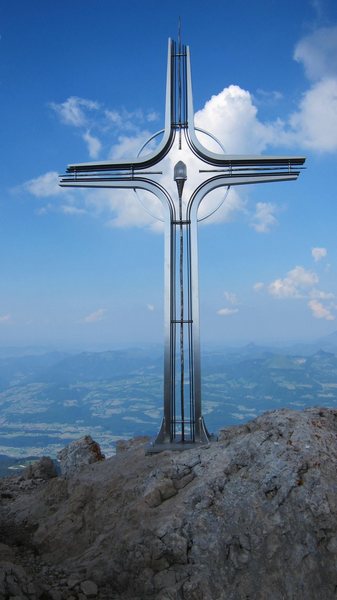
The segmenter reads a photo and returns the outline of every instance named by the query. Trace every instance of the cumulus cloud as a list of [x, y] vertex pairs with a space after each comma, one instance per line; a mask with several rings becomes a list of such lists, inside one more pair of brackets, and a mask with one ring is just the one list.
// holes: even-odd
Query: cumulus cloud
[[308, 148], [322, 152], [333, 152], [337, 150], [337, 77], [322, 80], [317, 83], [303, 95], [300, 105], [299, 110], [292, 115], [290, 119], [290, 123], [292, 128], [295, 133], [295, 141]]
[[312, 271], [307, 270], [300, 266], [297, 266], [288, 272], [285, 278], [276, 279], [268, 286], [268, 290], [271, 295], [278, 298], [303, 298], [304, 293], [308, 293], [308, 289], [319, 282], [317, 274]]
[[224, 307], [226, 308], [222, 308], [217, 311], [217, 314], [221, 316], [230, 316], [238, 313], [240, 309], [236, 308], [232, 308]]
[[275, 134], [275, 130], [280, 126], [277, 123], [273, 124], [264, 124], [257, 118], [257, 109], [253, 102], [253, 99], [249, 91], [243, 89], [236, 85], [230, 85], [217, 94], [212, 96], [202, 109], [195, 114], [195, 122], [196, 126], [211, 132], [222, 142], [227, 153], [251, 153], [258, 154], [262, 152], [268, 144], [272, 142]]
[[277, 224], [277, 220], [275, 216], [275, 212], [277, 211], [277, 207], [273, 203], [267, 202], [258, 202], [255, 209], [255, 213], [252, 218], [251, 225], [258, 233], [268, 233], [271, 229], [271, 228]]
[[72, 96], [62, 103], [51, 102], [50, 106], [55, 112], [63, 123], [77, 127], [85, 126], [88, 120], [87, 111], [98, 110], [100, 105], [94, 101]]
[[251, 153], [258, 154], [266, 150], [268, 146], [297, 145], [321, 152], [333, 152], [337, 150], [337, 26], [318, 29], [298, 42], [294, 54], [294, 59], [303, 64], [305, 72], [311, 83], [311, 87], [304, 92], [297, 110], [284, 119], [277, 119], [271, 122], [263, 122], [260, 118], [251, 93], [236, 85], [230, 85], [207, 101], [203, 109], [196, 113], [196, 126], [212, 131], [223, 143], [227, 153]]
[[337, 148], [337, 26], [320, 28], [300, 40], [295, 48], [294, 59], [303, 64], [306, 74], [312, 83], [311, 88], [304, 93], [298, 109], [290, 118], [290, 125], [297, 140], [305, 147], [322, 152], [335, 152]]
[[313, 259], [314, 257], [315, 262], [318, 262], [327, 256], [327, 249], [323, 247], [314, 247], [311, 252], [312, 254]]
[[310, 309], [313, 317], [331, 321], [336, 319], [332, 311], [336, 308], [334, 301], [335, 295], [331, 292], [326, 292], [315, 287], [319, 280], [317, 275], [314, 271], [307, 270], [300, 266], [297, 266], [288, 272], [285, 278], [274, 280], [268, 287], [269, 294], [276, 298], [291, 299], [307, 299], [307, 305]]
[[103, 308], [99, 308], [99, 309], [89, 314], [83, 318], [83, 322], [86, 323], [94, 323], [103, 320], [107, 311], [107, 310]]
[[314, 317], [318, 319], [324, 319], [329, 321], [334, 320], [335, 320], [335, 317], [327, 307], [323, 306], [323, 304], [317, 300], [313, 299], [308, 302], [308, 305]]

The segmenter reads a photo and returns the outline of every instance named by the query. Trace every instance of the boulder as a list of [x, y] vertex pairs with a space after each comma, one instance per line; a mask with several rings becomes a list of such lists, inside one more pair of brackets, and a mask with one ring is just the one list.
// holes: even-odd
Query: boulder
[[47, 480], [52, 478], [57, 477], [57, 469], [53, 460], [49, 457], [43, 456], [42, 458], [26, 467], [23, 475], [25, 479], [40, 479]]
[[57, 457], [60, 463], [61, 474], [67, 477], [73, 475], [85, 466], [97, 462], [102, 461], [106, 458], [102, 453], [99, 444], [93, 440], [91, 436], [87, 435], [71, 443], [57, 454]]

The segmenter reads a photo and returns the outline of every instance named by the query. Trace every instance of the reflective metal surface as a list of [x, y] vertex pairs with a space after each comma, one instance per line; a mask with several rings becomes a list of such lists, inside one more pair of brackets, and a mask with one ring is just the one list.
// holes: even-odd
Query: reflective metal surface
[[[191, 69], [189, 48], [181, 44], [169, 39], [167, 68], [165, 126], [162, 139], [155, 151], [143, 156], [117, 162], [95, 162], [69, 165], [66, 176], [61, 177], [60, 185], [65, 187], [110, 188], [127, 188], [145, 190], [155, 195], [161, 202], [165, 227], [164, 279], [165, 293], [164, 384], [164, 401], [162, 425], [153, 447], [154, 452], [168, 447], [176, 449], [189, 447], [197, 443], [207, 442], [210, 438], [202, 416], [200, 346], [197, 229], [199, 207], [206, 196], [218, 187], [228, 190], [229, 186], [296, 180], [305, 161], [305, 157], [281, 156], [249, 156], [226, 155], [220, 143], [221, 153], [209, 151], [198, 139], [194, 122]], [[222, 199], [215, 209], [207, 212], [211, 215], [224, 200]], [[213, 134], [208, 135], [217, 142]]]

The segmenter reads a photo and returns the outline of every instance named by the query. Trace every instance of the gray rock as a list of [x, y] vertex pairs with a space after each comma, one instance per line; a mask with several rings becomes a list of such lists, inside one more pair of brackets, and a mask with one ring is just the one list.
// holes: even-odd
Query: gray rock
[[53, 460], [49, 457], [43, 456], [42, 458], [35, 462], [29, 465], [25, 470], [23, 474], [26, 480], [33, 479], [38, 479], [47, 480], [52, 478], [57, 477], [57, 471]]
[[3, 561], [4, 562], [0, 562], [0, 597], [6, 598], [20, 598], [20, 600], [28, 600], [28, 597], [33, 599], [39, 597], [37, 589], [32, 583], [29, 576], [25, 570], [21, 565], [15, 563]]
[[128, 451], [128, 450], [136, 448], [138, 446], [143, 446], [150, 443], [151, 438], [148, 436], [136, 436], [135, 438], [129, 439], [121, 439], [116, 441], [116, 453]]
[[70, 590], [74, 588], [78, 585], [79, 585], [81, 580], [79, 576], [74, 574], [71, 574], [68, 579], [67, 581], [67, 585]]
[[82, 582], [81, 581], [80, 588], [81, 590], [86, 597], [90, 598], [94, 598], [97, 596], [98, 590], [96, 583], [90, 580], [86, 580]]
[[52, 589], [53, 590], [49, 590], [49, 592], [50, 600], [63, 600], [63, 596], [62, 592], [58, 590]]
[[95, 588], [82, 587], [93, 579], [98, 599], [114, 598], [159, 600], [236, 600], [335, 599], [337, 586], [337, 411], [323, 408], [299, 412], [284, 410], [268, 413], [245, 425], [220, 431], [218, 442], [183, 452], [169, 452], [146, 456], [141, 445], [120, 453], [100, 464], [76, 472], [76, 477], [52, 479], [42, 486], [21, 490], [11, 483], [11, 498], [4, 498], [0, 514], [0, 528], [12, 526], [15, 531], [30, 532], [30, 543], [41, 555], [41, 571], [47, 563], [51, 566], [51, 575], [56, 582], [60, 573], [67, 572], [68, 597], [83, 595], [88, 598]]
[[68, 477], [75, 473], [85, 466], [105, 459], [105, 457], [102, 453], [99, 444], [92, 439], [91, 436], [87, 435], [73, 442], [57, 454], [60, 463], [61, 473]]

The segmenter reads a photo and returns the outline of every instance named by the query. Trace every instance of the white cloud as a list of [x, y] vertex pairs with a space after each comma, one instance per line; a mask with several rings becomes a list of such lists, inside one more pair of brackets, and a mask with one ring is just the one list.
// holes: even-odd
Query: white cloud
[[279, 101], [283, 98], [283, 94], [279, 91], [276, 90], [270, 91], [259, 88], [256, 92], [258, 96], [259, 100], [259, 105], [262, 101], [263, 104], [274, 104], [274, 103]]
[[311, 252], [313, 259], [314, 257], [315, 262], [318, 262], [327, 256], [327, 249], [323, 247], [314, 247]]
[[303, 64], [307, 77], [313, 82], [312, 87], [305, 92], [299, 106], [299, 110], [292, 115], [289, 120], [294, 140], [306, 147], [322, 152], [335, 152], [337, 148], [337, 26], [320, 28], [300, 40], [295, 48], [294, 59]]
[[155, 311], [155, 306], [152, 304], [147, 304], [147, 309], [151, 312]]
[[59, 186], [59, 177], [58, 172], [52, 171], [44, 174], [36, 178], [30, 180], [24, 183], [21, 187], [27, 191], [35, 197], [42, 198], [61, 195], [66, 191]]
[[157, 112], [153, 111], [149, 111], [146, 116], [146, 120], [149, 122], [153, 122], [159, 120], [159, 114]]
[[322, 300], [330, 300], [334, 299], [335, 295], [331, 292], [325, 292], [321, 290], [314, 288], [311, 291], [310, 289], [309, 296], [312, 298]]
[[300, 266], [298, 266], [289, 271], [284, 279], [277, 279], [268, 286], [268, 290], [271, 295], [277, 298], [290, 299], [299, 299], [304, 298], [308, 299], [307, 304], [311, 311], [313, 316], [318, 319], [335, 320], [332, 309], [337, 308], [333, 302], [335, 296], [333, 293], [324, 291], [314, 287], [319, 281], [317, 274], [315, 272], [307, 270]]
[[262, 290], [264, 288], [265, 284], [262, 282], [256, 282], [253, 286], [253, 290], [256, 292], [258, 292]]
[[239, 303], [238, 300], [236, 293], [225, 291], [224, 294], [225, 299], [232, 305], [235, 305]]
[[318, 283], [319, 279], [316, 273], [307, 270], [300, 266], [296, 266], [295, 268], [288, 272], [284, 279], [275, 279], [268, 287], [268, 291], [272, 296], [280, 298], [302, 298], [304, 293], [308, 293], [307, 289]]
[[217, 313], [218, 315], [223, 316], [230, 316], [235, 314], [239, 312], [239, 309], [235, 308], [222, 308], [217, 311]]
[[308, 305], [311, 310], [314, 317], [318, 319], [323, 319], [331, 321], [331, 320], [335, 320], [335, 317], [328, 308], [324, 307], [322, 303], [317, 300], [313, 299], [308, 302]]
[[271, 228], [277, 224], [277, 220], [274, 214], [277, 210], [277, 207], [273, 204], [269, 202], [258, 202], [256, 205], [255, 213], [252, 218], [251, 225], [258, 233], [265, 233], [269, 232]]
[[142, 125], [147, 122], [150, 123], [157, 121], [159, 118], [159, 114], [151, 109], [145, 113], [142, 109], [136, 109], [133, 111], [128, 111], [124, 108], [119, 110], [115, 109], [108, 109], [104, 110], [104, 115], [108, 126], [111, 125], [115, 128], [117, 128], [121, 131], [133, 131], [137, 132]]
[[83, 204], [83, 199], [87, 194], [81, 190], [77, 190], [76, 194], [72, 195], [69, 189], [59, 187], [59, 176], [57, 172], [52, 171], [24, 183], [13, 190], [15, 192], [22, 190], [26, 191], [32, 195], [39, 199], [52, 198], [60, 197], [63, 202], [49, 202], [39, 207], [35, 212], [39, 215], [44, 215], [51, 212], [60, 212], [66, 215], [82, 215], [88, 212]]
[[294, 58], [303, 64], [306, 74], [313, 83], [304, 93], [296, 111], [283, 120], [277, 119], [272, 122], [264, 122], [259, 119], [257, 108], [250, 92], [235, 85], [228, 86], [205, 103], [205, 107], [196, 113], [196, 125], [213, 133], [222, 141], [227, 153], [251, 153], [258, 154], [266, 150], [268, 146], [297, 145], [321, 152], [333, 152], [337, 150], [337, 26], [318, 29], [312, 34], [300, 40], [295, 49]]
[[[148, 131], [142, 130], [131, 136], [123, 135], [119, 136], [116, 144], [114, 144], [110, 151], [109, 158], [116, 159], [135, 157], [137, 156], [144, 143], [150, 138], [152, 134]], [[147, 154], [154, 147], [154, 143], [147, 145]]]
[[299, 111], [293, 114], [290, 119], [290, 123], [294, 133], [293, 135], [294, 141], [299, 143], [308, 148], [322, 152], [333, 152], [337, 150], [337, 77], [321, 80], [305, 93], [299, 107]]
[[219, 94], [213, 96], [208, 100], [203, 108], [195, 114], [195, 122], [196, 126], [211, 132], [222, 142], [227, 153], [251, 153], [258, 154], [264, 150], [268, 143], [272, 143], [278, 124], [264, 124], [257, 119], [257, 108], [254, 106], [252, 97], [249, 91], [243, 89], [236, 85], [231, 85], [222, 90]]
[[85, 126], [87, 122], [87, 116], [86, 111], [99, 110], [99, 104], [94, 101], [72, 96], [62, 103], [51, 102], [50, 106], [64, 123], [70, 125], [77, 127]]
[[203, 223], [209, 225], [216, 223], [222, 223], [229, 222], [236, 218], [238, 214], [245, 212], [246, 202], [242, 199], [237, 191], [233, 187], [228, 190], [220, 188], [211, 193], [206, 195], [199, 208], [198, 213], [198, 219], [201, 220], [205, 219], [220, 203], [224, 198], [223, 202], [217, 211], [212, 214]]
[[94, 191], [90, 190], [86, 192], [85, 199], [85, 205], [88, 211], [93, 214], [103, 216], [106, 220], [106, 225], [110, 227], [126, 228], [135, 227], [145, 227], [154, 229], [156, 223], [153, 217], [144, 208], [138, 198], [142, 197], [149, 211], [154, 214], [160, 213], [161, 209], [161, 205], [159, 201], [153, 194], [142, 192], [138, 196], [132, 189], [118, 190], [98, 189]]
[[296, 46], [294, 54], [295, 60], [303, 64], [307, 77], [313, 81], [321, 79], [325, 77], [336, 76], [337, 70], [337, 26], [320, 28], [309, 35], [301, 39]]
[[100, 321], [104, 318], [107, 311], [106, 309], [102, 308], [99, 309], [91, 313], [83, 318], [83, 322], [88, 323], [92, 323]]
[[101, 151], [102, 145], [100, 141], [97, 137], [91, 135], [90, 131], [86, 131], [83, 135], [83, 140], [87, 143], [89, 154], [91, 159], [96, 159]]
[[79, 208], [73, 205], [69, 204], [63, 204], [59, 206], [60, 213], [61, 212], [66, 215], [81, 215], [86, 214], [86, 210], [82, 208]]

